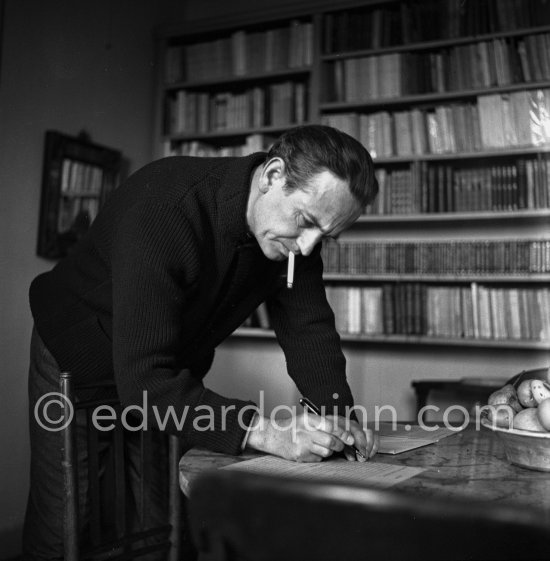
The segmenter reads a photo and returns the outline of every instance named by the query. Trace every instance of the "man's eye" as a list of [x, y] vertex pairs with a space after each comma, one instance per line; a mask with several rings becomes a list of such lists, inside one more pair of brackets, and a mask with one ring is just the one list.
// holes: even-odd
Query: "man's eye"
[[314, 224], [308, 219], [305, 216], [301, 215], [300, 214], [299, 225], [300, 227], [305, 228], [309, 228], [313, 226]]

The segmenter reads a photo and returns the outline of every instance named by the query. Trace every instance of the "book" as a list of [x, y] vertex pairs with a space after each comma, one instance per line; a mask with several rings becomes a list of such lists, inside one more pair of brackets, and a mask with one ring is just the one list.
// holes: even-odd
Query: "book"
[[380, 422], [377, 427], [374, 421], [366, 424], [365, 428], [377, 430], [380, 440], [379, 453], [393, 455], [398, 454], [436, 443], [443, 439], [459, 432], [459, 430], [443, 427], [437, 428], [426, 426], [386, 422]]

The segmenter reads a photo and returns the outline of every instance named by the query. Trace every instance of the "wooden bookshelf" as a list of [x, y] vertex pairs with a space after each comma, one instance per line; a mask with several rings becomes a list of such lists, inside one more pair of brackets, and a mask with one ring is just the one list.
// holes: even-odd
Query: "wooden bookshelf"
[[513, 156], [544, 154], [550, 152], [550, 145], [542, 145], [535, 147], [513, 147], [498, 149], [477, 151], [475, 152], [461, 152], [437, 154], [413, 154], [405, 156], [381, 157], [373, 158], [376, 165], [384, 165], [406, 163], [415, 161], [464, 160], [472, 160], [488, 158], [509, 158]]
[[550, 87], [550, 81], [547, 80], [534, 83], [512, 84], [505, 86], [497, 86], [489, 88], [451, 91], [447, 92], [428, 94], [406, 95], [369, 100], [322, 102], [320, 106], [321, 111], [337, 111], [368, 108], [390, 107], [395, 106], [395, 107], [415, 105], [430, 104], [442, 101], [452, 101], [473, 98], [490, 93], [507, 93], [519, 91], [531, 90]]
[[165, 135], [164, 140], [171, 140], [180, 141], [197, 140], [207, 141], [221, 143], [228, 139], [245, 137], [253, 134], [276, 135], [278, 136], [288, 128], [287, 126], [266, 126], [264, 127], [235, 129], [227, 130], [222, 130], [205, 133], [181, 134]]
[[[187, 147], [186, 142], [197, 141], [212, 145], [208, 149], [214, 154], [227, 143], [230, 148], [235, 147], [235, 139], [254, 134], [278, 135], [288, 127], [309, 122], [311, 109], [310, 78], [313, 60], [313, 25], [311, 13], [299, 16], [279, 17], [232, 27], [220, 27], [219, 23], [213, 24], [213, 28], [187, 29], [179, 34], [160, 35], [161, 70], [159, 91], [160, 109], [156, 128], [163, 140], [159, 155], [187, 154], [187, 150], [195, 151], [195, 146]], [[238, 156], [250, 149], [245, 145], [237, 150]], [[259, 143], [259, 149], [265, 149], [271, 140], [267, 137], [265, 144]]]
[[[396, 344], [434, 346], [460, 346], [484, 348], [536, 350], [550, 350], [550, 343], [529, 341], [507, 340], [475, 339], [462, 339], [437, 337], [417, 336], [395, 335], [388, 336], [384, 335], [374, 335], [370, 336], [362, 335], [340, 334], [342, 342], [349, 344], [369, 344], [376, 345], [383, 344], [394, 345]], [[231, 336], [236, 338], [271, 339], [275, 340], [275, 334], [273, 330], [268, 329], [240, 327]]]
[[460, 212], [443, 212], [408, 214], [399, 214], [363, 215], [357, 220], [357, 224], [364, 227], [370, 224], [378, 226], [381, 223], [395, 223], [399, 224], [407, 222], [414, 223], [423, 222], [470, 222], [474, 221], [507, 222], [521, 222], [522, 220], [537, 221], [541, 222], [550, 226], [550, 209], [541, 209], [539, 210], [492, 211]]
[[550, 350], [550, 343], [537, 342], [531, 341], [505, 340], [475, 339], [462, 339], [438, 337], [394, 335], [390, 336], [363, 336], [344, 334], [341, 339], [346, 342], [367, 343], [378, 344], [383, 343], [394, 344], [396, 343], [417, 345], [415, 344], [445, 346], [464, 346], [486, 348], [507, 349]]
[[528, 284], [541, 283], [550, 283], [550, 273], [546, 274], [517, 275], [489, 274], [480, 275], [470, 274], [444, 275], [424, 274], [420, 277], [414, 274], [369, 274], [349, 273], [351, 274], [326, 273], [324, 276], [325, 281], [329, 283], [338, 282], [348, 282], [359, 283], [384, 281], [387, 282], [418, 282], [420, 281], [428, 283], [470, 283], [472, 282], [498, 284], [508, 283], [517, 284], [524, 283]]
[[325, 61], [338, 60], [344, 55], [347, 57], [356, 57], [397, 52], [407, 52], [431, 50], [446, 47], [474, 43], [502, 38], [523, 36], [531, 34], [550, 32], [550, 26], [546, 25], [542, 26], [519, 29], [512, 31], [506, 31], [467, 36], [448, 39], [443, 39], [435, 41], [426, 41], [414, 43], [409, 43], [406, 45], [397, 45], [382, 47], [375, 49], [367, 49], [327, 54], [322, 54], [321, 59]]
[[264, 82], [275, 81], [309, 74], [311, 71], [311, 66], [268, 72], [253, 73], [242, 76], [233, 76], [220, 79], [211, 78], [202, 80], [172, 83], [166, 85], [166, 90], [193, 89], [212, 88], [219, 89], [224, 86], [232, 87], [237, 84], [246, 84], [250, 82]]
[[[241, 71], [214, 76], [181, 76], [167, 81], [166, 64], [160, 64], [156, 127], [157, 157], [201, 148], [201, 142], [214, 150], [235, 149], [237, 155], [252, 149], [267, 149], [271, 140], [297, 121], [290, 118], [276, 124], [265, 123], [211, 130], [177, 131], [167, 127], [166, 107], [178, 92], [215, 95], [222, 92], [239, 94], [255, 87], [267, 88], [279, 83], [302, 84], [307, 91], [306, 106], [300, 109], [300, 123], [331, 123], [362, 140], [373, 156], [378, 176], [386, 176], [385, 194], [391, 213], [385, 208], [360, 217], [353, 229], [353, 239], [371, 243], [374, 227], [378, 239], [391, 238], [396, 242], [418, 239], [419, 227], [439, 241], [471, 240], [473, 235], [462, 235], [465, 227], [473, 230], [478, 239], [550, 239], [550, 121], [538, 127], [519, 113], [522, 101], [541, 102], [539, 116], [543, 121], [550, 110], [550, 15], [543, 1], [502, 0], [482, 3], [457, 0], [427, 0], [409, 3], [398, 0], [348, 0], [335, 4], [319, 0], [318, 8], [295, 6], [286, 10], [273, 10], [265, 14], [171, 29], [159, 34], [159, 54], [163, 63], [171, 52], [221, 40], [242, 46], [253, 35], [261, 42], [261, 34], [276, 29], [307, 24], [307, 45], [306, 63], [274, 68], [246, 70], [238, 56], [232, 62]], [[477, 283], [488, 291], [505, 290], [505, 299], [520, 290], [544, 291], [550, 280], [550, 268], [543, 272], [517, 273], [475, 271], [435, 273], [326, 273], [327, 286], [358, 287], [387, 284], [464, 289]], [[460, 346], [499, 349], [549, 350], [550, 342], [512, 338], [440, 337], [404, 334], [373, 335], [341, 333], [345, 343]], [[390, 73], [403, 66], [411, 55], [418, 65], [434, 61], [426, 89], [437, 85], [438, 91], [409, 92], [409, 84], [396, 82]], [[389, 61], [394, 62], [380, 70], [375, 91], [361, 81], [362, 71], [346, 77], [346, 70], [363, 60]], [[370, 121], [392, 139], [382, 147], [360, 128], [361, 118], [366, 127]], [[249, 338], [273, 337], [271, 330], [243, 327], [234, 335]], [[466, 53], [474, 51], [494, 57], [482, 67]], [[450, 68], [458, 63], [464, 87], [454, 78], [447, 80]], [[417, 199], [401, 202], [398, 190], [414, 192]], [[550, 315], [550, 304], [543, 293], [543, 312]], [[478, 76], [468, 75], [469, 67], [477, 65]], [[260, 142], [244, 143], [253, 135], [260, 135]], [[345, 96], [348, 85], [354, 90], [352, 100]], [[413, 77], [422, 88], [425, 75]], [[466, 202], [456, 195], [470, 193]], [[428, 128], [437, 125], [431, 139]], [[374, 121], [383, 113], [385, 121]]]
[[233, 336], [238, 337], [260, 338], [275, 339], [275, 334], [273, 330], [269, 329], [258, 328], [246, 327], [239, 327], [233, 334]]

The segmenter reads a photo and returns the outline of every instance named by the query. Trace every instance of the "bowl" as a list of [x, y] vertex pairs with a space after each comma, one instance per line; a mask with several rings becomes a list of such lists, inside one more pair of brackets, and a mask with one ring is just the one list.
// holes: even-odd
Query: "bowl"
[[486, 419], [482, 419], [481, 424], [485, 427], [494, 432], [500, 438], [503, 443], [507, 459], [511, 463], [529, 469], [540, 471], [550, 472], [550, 432], [539, 432], [497, 427]]
[[506, 383], [513, 385], [517, 390], [517, 388], [523, 380], [532, 379], [537, 379], [544, 380], [550, 383], [550, 367], [542, 367], [537, 369], [525, 370], [508, 379]]

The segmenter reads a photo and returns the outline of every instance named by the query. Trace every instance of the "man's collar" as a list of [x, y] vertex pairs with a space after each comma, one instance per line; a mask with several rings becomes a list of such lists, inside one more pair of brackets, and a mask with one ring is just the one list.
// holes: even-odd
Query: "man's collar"
[[257, 243], [253, 235], [251, 239], [246, 217], [247, 205], [252, 185], [254, 170], [265, 160], [266, 154], [260, 152], [241, 158], [232, 159], [227, 166], [223, 166], [224, 175], [220, 180], [222, 184], [223, 191], [220, 196], [218, 210], [218, 232], [226, 241], [240, 245], [244, 243]]

